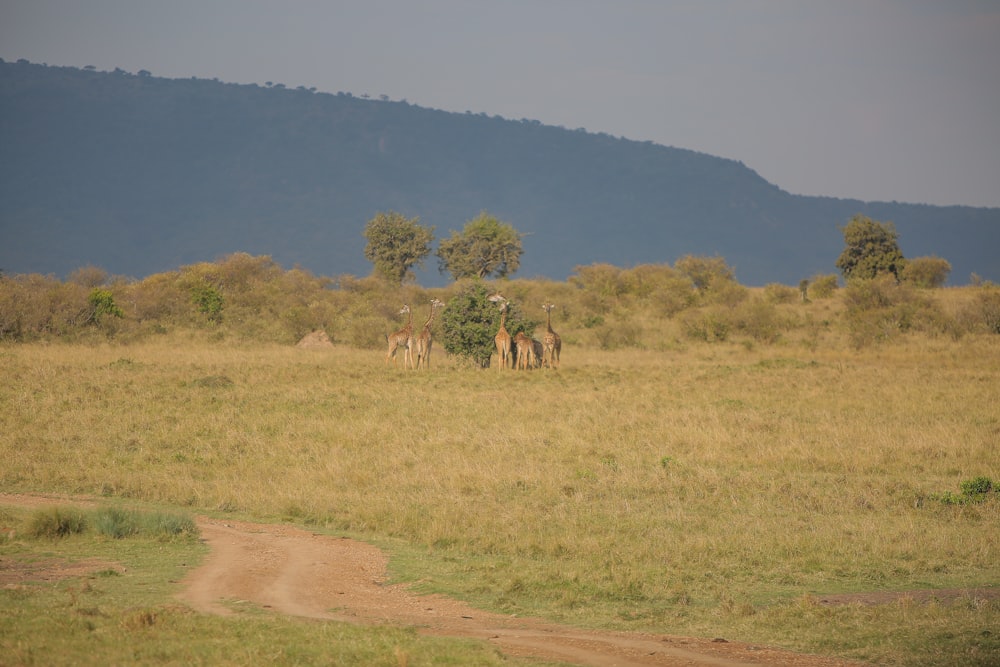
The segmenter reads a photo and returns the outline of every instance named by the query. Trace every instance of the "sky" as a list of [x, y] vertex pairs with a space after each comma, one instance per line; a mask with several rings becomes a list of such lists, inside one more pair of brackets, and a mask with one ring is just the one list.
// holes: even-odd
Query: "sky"
[[522, 119], [688, 149], [742, 162], [773, 184], [794, 194], [943, 205], [1000, 206], [1000, 3], [993, 0], [265, 0], [0, 0], [0, 56], [5, 60], [152, 73], [167, 78], [215, 78], [229, 83], [274, 83], [407, 101], [421, 107]]

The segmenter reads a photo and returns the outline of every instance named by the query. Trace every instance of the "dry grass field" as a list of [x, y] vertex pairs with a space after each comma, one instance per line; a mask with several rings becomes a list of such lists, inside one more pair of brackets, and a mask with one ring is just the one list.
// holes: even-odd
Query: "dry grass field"
[[[508, 281], [502, 292], [544, 324], [541, 303], [558, 303], [552, 319], [564, 342], [561, 368], [503, 372], [479, 369], [435, 346], [431, 368], [413, 372], [385, 365], [384, 333], [399, 328], [399, 302], [448, 301], [455, 289], [385, 292], [361, 280], [335, 292], [295, 271], [282, 273], [267, 260], [241, 257], [111, 289], [124, 318], [86, 319], [86, 290], [37, 278], [0, 281], [0, 334], [20, 337], [0, 346], [0, 490], [81, 495], [257, 521], [286, 522], [369, 541], [389, 551], [392, 577], [500, 613], [535, 616], [586, 627], [719, 637], [886, 665], [1000, 665], [1000, 350], [1000, 295], [993, 286], [919, 290], [877, 282], [804, 301], [792, 287], [746, 288], [727, 282], [696, 296], [668, 269], [591, 267], [570, 283]], [[209, 322], [185, 298], [185, 275], [229, 275], [222, 314]], [[323, 316], [333, 345], [313, 350], [294, 347], [308, 318]], [[967, 493], [976, 480], [991, 480], [994, 490], [978, 495]]]
[[125, 345], [38, 343], [0, 347], [5, 380], [0, 390], [0, 485], [6, 491], [42, 491], [133, 499], [193, 511], [289, 522], [360, 537], [389, 549], [393, 576], [494, 611], [537, 616], [583, 626], [720, 636], [882, 664], [996, 664], [1000, 659], [1000, 603], [970, 594], [924, 603], [912, 595], [881, 605], [823, 603], [832, 594], [991, 588], [1000, 584], [1000, 500], [995, 492], [982, 502], [958, 502], [963, 482], [982, 476], [1000, 481], [1000, 336], [914, 336], [857, 349], [845, 332], [822, 321], [836, 317], [837, 300], [812, 303], [805, 324], [772, 345], [746, 339], [707, 344], [682, 335], [676, 320], [650, 339], [656, 320], [631, 318], [649, 344], [635, 347], [602, 346], [591, 328], [564, 326], [563, 365], [558, 371], [505, 372], [474, 369], [438, 350], [431, 371], [407, 372], [384, 365], [384, 351], [344, 346], [308, 351], [288, 345], [239, 342], [177, 332]]

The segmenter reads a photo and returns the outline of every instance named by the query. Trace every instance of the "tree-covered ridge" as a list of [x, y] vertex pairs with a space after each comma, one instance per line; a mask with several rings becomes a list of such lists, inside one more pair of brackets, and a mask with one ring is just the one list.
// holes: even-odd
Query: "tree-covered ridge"
[[[238, 85], [199, 79], [164, 79], [145, 73], [109, 72], [19, 63], [0, 63], [0, 268], [7, 273], [53, 273], [64, 277], [79, 267], [97, 265], [113, 274], [140, 277], [239, 252], [270, 256], [285, 266], [301, 266], [320, 275], [369, 275], [373, 266], [365, 258], [364, 226], [377, 212], [392, 210], [437, 230], [438, 241], [463, 228], [479, 211], [488, 211], [524, 235], [517, 274], [565, 280], [576, 266], [604, 262], [619, 266], [672, 262], [686, 255], [724, 256], [744, 284], [797, 283], [803, 278], [831, 271], [841, 243], [839, 228], [857, 213], [895, 224], [906, 256], [939, 256], [952, 264], [951, 281], [962, 285], [973, 274], [1000, 281], [1000, 210], [865, 202], [790, 195], [740, 163], [695, 152], [521, 120], [432, 110], [405, 103], [265, 85]], [[433, 265], [415, 273], [419, 284], [443, 284], [448, 278]]]

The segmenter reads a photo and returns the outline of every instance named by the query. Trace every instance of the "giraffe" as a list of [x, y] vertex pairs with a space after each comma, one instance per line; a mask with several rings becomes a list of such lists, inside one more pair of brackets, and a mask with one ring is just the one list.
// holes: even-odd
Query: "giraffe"
[[519, 370], [523, 368], [527, 370], [535, 366], [535, 358], [533, 340], [522, 331], [517, 333], [513, 339], [516, 349], [516, 368]]
[[386, 366], [391, 358], [394, 368], [397, 364], [396, 355], [397, 348], [401, 346], [404, 348], [404, 371], [407, 367], [407, 363], [413, 368], [412, 350], [413, 344], [413, 334], [412, 313], [409, 306], [404, 304], [399, 314], [408, 314], [408, 322], [403, 328], [387, 336], [388, 350], [386, 357]]
[[541, 368], [544, 360], [544, 346], [542, 342], [536, 339], [531, 339], [533, 352], [534, 366], [537, 368]]
[[430, 300], [431, 306], [431, 310], [430, 315], [416, 341], [416, 368], [419, 369], [422, 363], [425, 368], [429, 368], [429, 359], [432, 345], [431, 328], [437, 308], [443, 308], [445, 304], [435, 298]]
[[543, 346], [544, 350], [542, 360], [544, 364], [551, 368], [558, 368], [561, 349], [561, 337], [551, 329], [551, 311], [554, 307], [554, 304], [547, 303], [542, 306], [547, 315], [547, 329], [543, 339]]
[[511, 350], [511, 337], [505, 327], [507, 308], [507, 300], [498, 293], [487, 298], [492, 302], [500, 304], [501, 320], [499, 330], [495, 337], [495, 341], [498, 357], [498, 370], [502, 371], [512, 365]]

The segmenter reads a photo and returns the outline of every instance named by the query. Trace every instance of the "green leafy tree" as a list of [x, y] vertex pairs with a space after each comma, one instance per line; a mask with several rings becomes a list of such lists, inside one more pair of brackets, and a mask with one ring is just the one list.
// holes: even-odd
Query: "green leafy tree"
[[[499, 329], [500, 311], [497, 305], [489, 301], [490, 291], [485, 283], [475, 280], [467, 283], [448, 302], [441, 315], [442, 327], [441, 337], [444, 348], [451, 354], [463, 357], [482, 368], [489, 368], [491, 355], [495, 352], [494, 337]], [[505, 326], [512, 337], [520, 330], [530, 334], [538, 326], [538, 322], [524, 317], [517, 305], [509, 303]]]
[[379, 213], [367, 223], [363, 233], [368, 242], [365, 249], [365, 257], [374, 264], [375, 273], [390, 282], [400, 284], [414, 280], [413, 267], [422, 266], [425, 258], [430, 254], [434, 228], [421, 226], [418, 218], [409, 219], [397, 212]]
[[88, 321], [98, 323], [106, 317], [111, 317], [120, 318], [124, 317], [124, 313], [120, 307], [116, 305], [111, 291], [106, 289], [96, 288], [89, 293], [88, 300], [91, 310]]
[[449, 272], [456, 281], [465, 278], [507, 277], [517, 271], [523, 251], [521, 234], [511, 225], [500, 221], [483, 211], [479, 216], [468, 222], [461, 232], [452, 231], [451, 236], [441, 241], [437, 255], [439, 259], [439, 269], [442, 273]]
[[199, 312], [207, 316], [209, 320], [216, 323], [221, 322], [224, 305], [224, 298], [220, 291], [212, 285], [206, 282], [201, 282], [192, 286], [190, 290], [191, 300], [196, 306]]
[[898, 280], [906, 262], [898, 244], [898, 235], [892, 222], [881, 223], [862, 215], [855, 215], [842, 230], [846, 246], [838, 258], [835, 265], [840, 269], [845, 280], [860, 279], [871, 279], [883, 274], [891, 274]]

